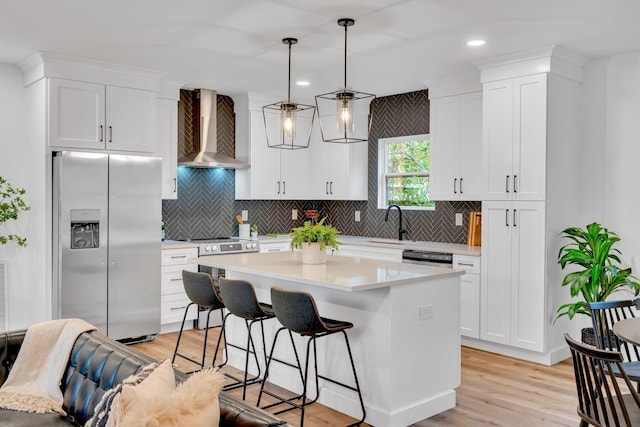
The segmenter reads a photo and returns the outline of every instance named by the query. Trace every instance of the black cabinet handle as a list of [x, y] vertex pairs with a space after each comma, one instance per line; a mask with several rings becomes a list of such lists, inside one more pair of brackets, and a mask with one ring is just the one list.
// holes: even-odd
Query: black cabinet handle
[[509, 209], [505, 209], [505, 224], [508, 228], [509, 224], [508, 220], [509, 218]]
[[517, 210], [515, 208], [513, 211], [513, 226], [515, 227], [517, 226], [516, 221], [516, 214]]
[[110, 126], [108, 127], [109, 131], [109, 142], [112, 142], [113, 137], [112, 126]]
[[463, 194], [463, 179], [461, 176], [460, 180], [459, 189], [460, 194]]
[[104, 141], [104, 127], [105, 126], [101, 125], [99, 127], [99, 141], [102, 142]]
[[326, 182], [325, 183], [325, 192], [328, 196], [329, 192], [328, 187], [329, 183], [328, 181]]
[[516, 193], [517, 191], [517, 175], [514, 175], [513, 178], [513, 192]]
[[505, 185], [505, 189], [506, 193], [509, 193], [509, 186], [508, 188], [509, 180], [509, 176], [511, 175], [506, 175]]
[[331, 195], [333, 194], [332, 187], [333, 183], [331, 180], [329, 183], [329, 191]]
[[173, 178], [174, 187], [173, 192], [176, 193], [177, 191], [177, 178]]
[[454, 194], [457, 194], [456, 185], [457, 187], [457, 178], [454, 178], [454, 187], [453, 185], [454, 190]]
[[282, 195], [283, 193], [283, 195], [286, 194], [286, 182], [284, 181], [282, 181], [283, 187]]
[[277, 194], [280, 194], [280, 181], [277, 181], [278, 187]]

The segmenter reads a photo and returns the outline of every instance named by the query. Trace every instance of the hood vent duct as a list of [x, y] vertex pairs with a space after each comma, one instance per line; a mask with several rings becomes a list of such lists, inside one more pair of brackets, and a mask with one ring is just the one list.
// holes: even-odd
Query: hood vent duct
[[220, 168], [235, 169], [248, 168], [248, 165], [224, 154], [217, 152], [217, 95], [215, 91], [210, 90], [200, 89], [200, 148], [197, 152], [186, 155], [178, 161], [178, 166], [183, 166], [197, 168]]

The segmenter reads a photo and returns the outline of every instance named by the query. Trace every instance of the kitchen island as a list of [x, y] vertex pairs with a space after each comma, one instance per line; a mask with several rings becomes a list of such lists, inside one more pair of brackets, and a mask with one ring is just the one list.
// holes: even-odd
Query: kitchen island
[[[348, 331], [366, 408], [368, 423], [381, 426], [406, 426], [456, 406], [455, 389], [460, 384], [459, 285], [462, 271], [368, 259], [328, 255], [326, 265], [302, 265], [300, 252], [241, 254], [201, 257], [196, 260], [201, 265], [225, 269], [227, 278], [250, 280], [260, 301], [270, 302], [270, 287], [306, 291], [313, 295], [322, 316], [351, 322], [356, 326]], [[352, 376], [343, 340], [336, 335], [318, 341], [318, 362], [321, 372], [340, 381], [352, 384]], [[321, 382], [320, 403], [357, 418], [361, 416], [356, 393], [327, 382]], [[299, 377], [289, 366], [273, 362], [269, 381], [295, 392], [301, 392]], [[246, 328], [243, 321], [231, 316], [226, 333], [230, 342], [246, 343]], [[274, 357], [295, 362], [288, 340], [279, 340]], [[264, 322], [268, 351], [279, 324], [275, 319]], [[244, 367], [244, 353], [230, 351], [230, 363], [237, 367]], [[304, 351], [303, 340], [295, 342], [300, 352]], [[258, 340], [256, 346], [261, 353], [261, 346]]]

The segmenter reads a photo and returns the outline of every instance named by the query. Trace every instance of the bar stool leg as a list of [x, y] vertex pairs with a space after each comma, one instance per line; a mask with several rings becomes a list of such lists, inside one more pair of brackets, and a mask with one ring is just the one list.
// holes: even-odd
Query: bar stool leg
[[361, 425], [364, 421], [366, 417], [366, 412], [364, 403], [359, 383], [353, 358], [347, 333], [343, 330], [342, 332], [344, 336], [348, 352], [353, 373], [356, 387], [363, 415], [359, 422], [354, 423], [349, 426], [348, 427]]
[[185, 309], [181, 326], [176, 344], [176, 345], [172, 359], [172, 364], [175, 363], [176, 356], [178, 355], [178, 351], [179, 345], [183, 331], [186, 318], [188, 311], [191, 305], [195, 304], [193, 303], [189, 303]]
[[268, 377], [269, 371], [270, 366], [272, 358], [279, 334], [286, 328], [282, 327], [277, 330], [274, 338], [265, 370], [265, 375], [264, 375], [256, 405], [259, 407], [261, 400], [262, 395], [264, 391], [264, 387]]
[[[224, 309], [221, 309], [221, 320], [222, 318], [221, 332], [218, 337], [216, 347], [213, 358], [212, 366], [220, 368], [226, 365], [228, 361], [228, 353], [226, 335], [226, 322], [227, 318], [232, 314], [230, 313], [224, 315]], [[219, 349], [221, 338], [224, 339], [224, 354], [223, 363], [219, 365], [215, 364], [217, 358], [217, 354]]]

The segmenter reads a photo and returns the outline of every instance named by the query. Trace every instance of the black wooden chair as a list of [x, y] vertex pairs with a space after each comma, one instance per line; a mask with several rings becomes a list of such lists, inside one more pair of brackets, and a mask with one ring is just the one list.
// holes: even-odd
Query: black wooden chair
[[[569, 335], [565, 333], [565, 338], [570, 348], [572, 357], [579, 403], [577, 408], [577, 412], [581, 419], [580, 427], [589, 425], [600, 426], [624, 426], [629, 427], [640, 426], [640, 397], [633, 386], [631, 379], [626, 375], [622, 361], [622, 355], [618, 352], [603, 350], [573, 340]], [[622, 378], [620, 382], [617, 377]]]
[[[274, 311], [278, 321], [284, 326], [276, 332], [257, 404], [259, 406], [263, 392], [279, 400], [275, 403], [265, 406], [268, 408], [287, 403], [290, 407], [275, 413], [277, 414], [297, 408], [301, 410], [301, 418], [300, 427], [303, 427], [305, 408], [316, 402], [319, 396], [319, 378], [341, 386], [356, 392], [359, 399], [362, 411], [362, 418], [351, 426], [359, 425], [364, 422], [366, 412], [351, 350], [346, 330], [353, 327], [353, 323], [325, 318], [320, 316], [314, 299], [311, 295], [305, 292], [283, 290], [275, 287], [271, 289], [271, 297]], [[269, 368], [277, 341], [278, 336], [284, 329], [308, 337], [307, 343], [304, 372], [301, 368], [295, 347], [292, 343], [298, 364], [297, 368], [302, 379], [303, 394], [294, 398], [284, 399], [274, 393], [268, 391], [264, 389], [269, 373]], [[354, 378], [355, 386], [348, 385], [322, 375], [318, 374], [316, 339], [341, 332], [344, 336]], [[313, 343], [316, 394], [314, 399], [307, 401], [309, 362], [311, 343]], [[299, 397], [303, 400], [300, 404], [293, 402]]]
[[[173, 364], [177, 356], [179, 356], [196, 364], [200, 364], [200, 369], [204, 369], [209, 328], [208, 328], [211, 312], [220, 309], [221, 319], [224, 320], [224, 310], [225, 306], [221, 298], [210, 274], [203, 272], [195, 272], [184, 270], [182, 271], [183, 285], [186, 293], [191, 302], [186, 306], [180, 330], [172, 359]], [[202, 358], [200, 362], [178, 352], [179, 347], [187, 315], [190, 307], [194, 305], [204, 308], [207, 312], [205, 334], [202, 352]], [[221, 338], [225, 337], [225, 362], [218, 366], [223, 366], [228, 358], [226, 339], [224, 332], [224, 321], [219, 335], [216, 347], [216, 354], [220, 344]], [[215, 366], [215, 356], [214, 354], [213, 365]]]
[[622, 340], [613, 333], [613, 327], [616, 322], [625, 319], [635, 317], [635, 301], [631, 300], [618, 300], [616, 301], [595, 302], [587, 303], [588, 308], [590, 309], [595, 337], [596, 345], [599, 349], [609, 350], [621, 353], [624, 361], [623, 366], [627, 375], [630, 379], [638, 384], [638, 391], [640, 391], [640, 350], [637, 346]]
[[[220, 294], [224, 303], [226, 308], [230, 312], [223, 318], [223, 330], [225, 327], [228, 317], [232, 314], [245, 320], [247, 331], [247, 339], [246, 348], [240, 348], [246, 352], [245, 360], [244, 377], [242, 380], [228, 375], [236, 381], [225, 386], [225, 390], [230, 390], [236, 388], [243, 387], [243, 401], [246, 397], [246, 389], [247, 385], [254, 384], [261, 381], [261, 368], [258, 359], [252, 334], [252, 327], [256, 322], [260, 323], [264, 358], [266, 367], [267, 361], [267, 354], [263, 321], [269, 319], [275, 318], [275, 314], [270, 304], [263, 303], [258, 301], [253, 285], [249, 282], [244, 280], [233, 280], [220, 277], [219, 282]], [[250, 379], [248, 375], [249, 359], [249, 354], [253, 354], [257, 370], [257, 374]], [[235, 346], [229, 342], [229, 345]]]

